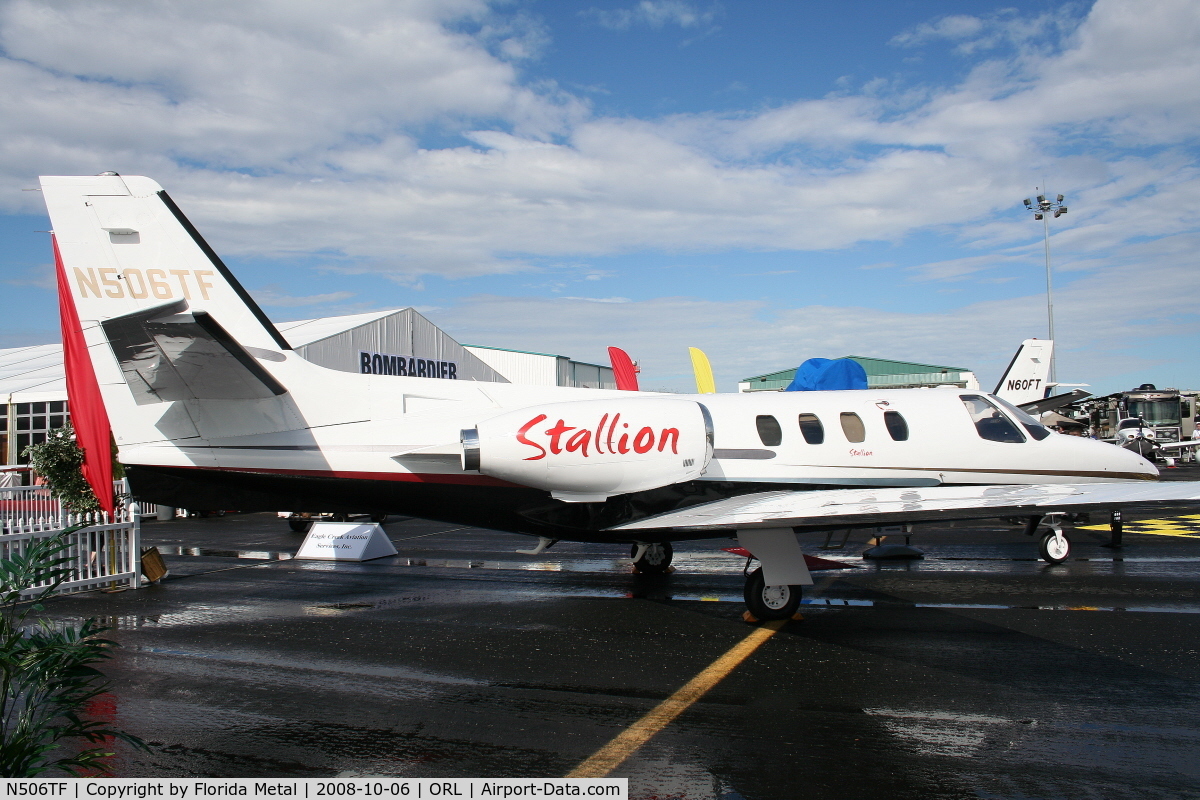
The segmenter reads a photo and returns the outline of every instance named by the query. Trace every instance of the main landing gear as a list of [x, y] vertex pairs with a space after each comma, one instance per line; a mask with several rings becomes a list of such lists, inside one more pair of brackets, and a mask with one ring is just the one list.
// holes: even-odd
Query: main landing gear
[[813, 581], [795, 534], [791, 528], [738, 530], [739, 545], [762, 565], [749, 572], [751, 561], [746, 563], [744, 597], [748, 611], [747, 621], [763, 621], [789, 619], [795, 616], [801, 602], [802, 586], [812, 586]]
[[794, 616], [801, 602], [802, 594], [802, 586], [785, 584], [769, 586], [764, 581], [762, 567], [748, 573], [744, 590], [744, 599], [749, 613], [759, 620], [766, 620], [788, 619]]
[[631, 548], [631, 556], [635, 570], [642, 574], [665, 574], [671, 571], [671, 563], [673, 556], [673, 548], [669, 542], [659, 543], [637, 544]]

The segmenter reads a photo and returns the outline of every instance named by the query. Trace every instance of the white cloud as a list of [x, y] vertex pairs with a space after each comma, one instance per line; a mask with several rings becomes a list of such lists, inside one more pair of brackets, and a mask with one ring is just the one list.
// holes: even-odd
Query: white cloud
[[941, 39], [959, 40], [978, 35], [984, 28], [983, 19], [969, 15], [947, 15], [932, 21], [921, 23], [909, 30], [900, 33], [893, 37], [891, 44], [908, 47], [916, 46], [932, 40]]
[[[700, 347], [710, 355], [721, 391], [731, 391], [739, 379], [798, 365], [807, 358], [865, 355], [965, 367], [977, 371], [985, 388], [990, 388], [1023, 338], [1045, 337], [1045, 296], [1039, 294], [971, 304], [948, 312], [904, 313], [861, 307], [809, 305], [770, 312], [762, 302], [669, 297], [605, 305], [586, 298], [554, 298], [477, 296], [438, 310], [432, 319], [459, 340], [564, 354], [577, 359], [605, 362], [604, 346], [620, 346], [643, 365], [643, 385], [691, 392], [692, 382], [687, 347]], [[1126, 246], [1116, 267], [1060, 285], [1055, 291], [1059, 378], [1087, 379], [1098, 388], [1135, 367], [1152, 367], [1132, 349], [1141, 340], [1163, 337], [1184, 341], [1200, 332], [1194, 310], [1200, 302], [1200, 283], [1194, 279], [1194, 252], [1200, 245], [1200, 234]], [[1195, 360], [1189, 352], [1180, 372]], [[1156, 264], [1148, 279], [1146, 263]], [[1164, 351], [1161, 360], [1177, 358]]]
[[343, 301], [355, 296], [355, 292], [341, 291], [305, 296], [289, 296], [282, 287], [277, 285], [270, 285], [252, 291], [252, 295], [260, 304], [271, 307], [299, 307], [313, 305], [326, 305]]
[[54, 266], [48, 263], [34, 267], [26, 268], [21, 275], [5, 278], [1, 282], [15, 286], [29, 286], [47, 290], [57, 290], [57, 281]]
[[[298, 5], [266, 0], [246, 5], [158, 3], [130, 16], [106, 1], [11, 1], [0, 15], [0, 38], [11, 58], [0, 59], [0, 185], [27, 184], [31, 163], [46, 171], [90, 173], [104, 169], [151, 174], [165, 184], [215, 242], [232, 254], [280, 255], [321, 249], [345, 254], [344, 269], [390, 273], [409, 281], [424, 273], [462, 276], [525, 270], [529, 257], [607, 254], [636, 250], [827, 249], [867, 240], [899, 240], [917, 229], [944, 226], [998, 244], [1026, 237], [1012, 226], [988, 218], [1030, 192], [1030, 164], [1044, 164], [1077, 197], [1113, 195], [1118, 204], [1162, 180], [1166, 160], [1182, 175], [1195, 168], [1192, 153], [1156, 154], [1144, 148], [1188, 143], [1200, 122], [1200, 106], [1189, 100], [1200, 81], [1200, 24], [1189, 3], [1165, 0], [1150, 7], [1100, 0], [1063, 52], [1017, 63], [984, 61], [961, 85], [904, 95], [859, 94], [798, 101], [744, 116], [681, 115], [653, 121], [588, 116], [585, 104], [554, 86], [524, 86], [513, 65], [494, 54], [496, 39], [517, 24], [495, 15], [483, 0]], [[1083, 201], [1070, 218], [1097, 225], [1094, 242], [1175, 231], [1194, 225], [1193, 178], [1154, 190], [1174, 212], [1103, 219]], [[471, 145], [422, 149], [416, 136], [429, 128], [463, 135]], [[1076, 137], [1087, 137], [1092, 158], [1067, 153]], [[942, 20], [929, 25], [948, 34], [973, 25]], [[661, 17], [683, 14], [682, 6], [650, 4]], [[477, 36], [460, 31], [464, 21], [477, 25]]]
[[669, 25], [676, 25], [682, 28], [692, 28], [711, 25], [717, 14], [716, 7], [711, 7], [706, 10], [699, 10], [695, 4], [684, 0], [641, 0], [630, 8], [606, 9], [591, 8], [581, 12], [581, 15], [595, 19], [598, 24], [614, 30], [625, 30], [639, 25], [657, 29]]
[[[1056, 264], [1081, 277], [1068, 288], [1109, 309], [1111, 296], [1156, 292], [1167, 302], [1133, 304], [1090, 332], [1114, 346], [1165, 333], [1170, 315], [1190, 320], [1194, 307], [1174, 305], [1195, 282], [1173, 248], [1199, 227], [1200, 193], [1194, 134], [1200, 127], [1200, 19], [1191, 0], [1097, 0], [1082, 21], [1066, 16], [942, 17], [897, 36], [898, 45], [947, 40], [975, 59], [1007, 42], [1014, 54], [979, 61], [956, 85], [904, 87], [883, 79], [859, 89], [737, 114], [684, 114], [653, 120], [597, 116], [585, 101], [554, 84], [527, 82], [516, 65], [544, 49], [547, 33], [537, 22], [479, 0], [349, 0], [340, 4], [165, 0], [130, 11], [115, 0], [9, 0], [0, 9], [0, 189], [28, 186], [33, 173], [88, 174], [108, 169], [150, 175], [162, 182], [221, 252], [242, 256], [328, 255], [322, 267], [379, 273], [413, 284], [426, 274], [460, 277], [539, 269], [541, 259], [578, 258], [635, 251], [821, 250], [875, 240], [898, 242], [924, 230], [955, 238], [975, 253], [917, 267], [911, 275], [929, 281], [996, 278], [995, 268], [1037, 251], [1041, 234], [1017, 207], [1043, 173], [1068, 197], [1072, 212], [1055, 229]], [[706, 336], [740, 377], [778, 367], [781, 359], [853, 349], [929, 361], [948, 340], [1000, 360], [1037, 323], [1038, 303], [1013, 299], [941, 316], [813, 307], [782, 314], [765, 328], [757, 305], [672, 299], [619, 303], [590, 300], [520, 301], [592, 336], [621, 328], [584, 324], [617, 313], [654, 348]], [[613, 25], [697, 28], [713, 24], [715, 6], [650, 0], [627, 7]], [[9, 210], [33, 210], [31, 195], [0, 193]], [[514, 321], [530, 332], [538, 329], [524, 313]], [[584, 343], [552, 328], [545, 336]]]

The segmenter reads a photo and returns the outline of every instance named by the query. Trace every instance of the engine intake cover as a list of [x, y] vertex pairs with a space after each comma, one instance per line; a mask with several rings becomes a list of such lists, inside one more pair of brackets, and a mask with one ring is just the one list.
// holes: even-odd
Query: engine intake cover
[[651, 489], [697, 478], [703, 473], [712, 455], [712, 424], [707, 408], [696, 402], [666, 398], [594, 400], [532, 406], [481, 422], [474, 431], [464, 431], [464, 469], [474, 464], [482, 474], [551, 492], [555, 498], [570, 502], [598, 502], [615, 495]]

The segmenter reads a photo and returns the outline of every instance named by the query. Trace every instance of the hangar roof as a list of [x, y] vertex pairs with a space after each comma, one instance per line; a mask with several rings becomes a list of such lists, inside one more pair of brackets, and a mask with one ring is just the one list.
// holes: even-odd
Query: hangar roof
[[388, 316], [399, 313], [408, 309], [390, 309], [355, 315], [339, 316], [275, 323], [276, 328], [284, 334], [285, 339], [294, 347], [306, 345], [376, 321]]
[[54, 400], [65, 396], [66, 388], [61, 344], [47, 344], [0, 350], [0, 403], [39, 401], [43, 400], [42, 394], [55, 395]]

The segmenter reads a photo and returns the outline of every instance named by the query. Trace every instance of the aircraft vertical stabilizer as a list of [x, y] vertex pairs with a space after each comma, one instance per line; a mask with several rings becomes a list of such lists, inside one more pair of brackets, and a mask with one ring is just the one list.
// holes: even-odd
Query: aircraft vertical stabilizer
[[108, 173], [95, 176], [41, 177], [42, 192], [52, 222], [60, 282], [60, 301], [66, 313], [74, 310], [77, 330], [91, 366], [119, 446], [295, 428], [298, 420], [280, 403], [287, 390], [271, 373], [271, 367], [293, 355], [285, 339], [161, 187], [149, 178]]
[[1018, 406], [1044, 398], [1048, 388], [1047, 384], [1053, 345], [1052, 340], [1028, 339], [1023, 341], [997, 385], [993, 393], [1012, 404]]

